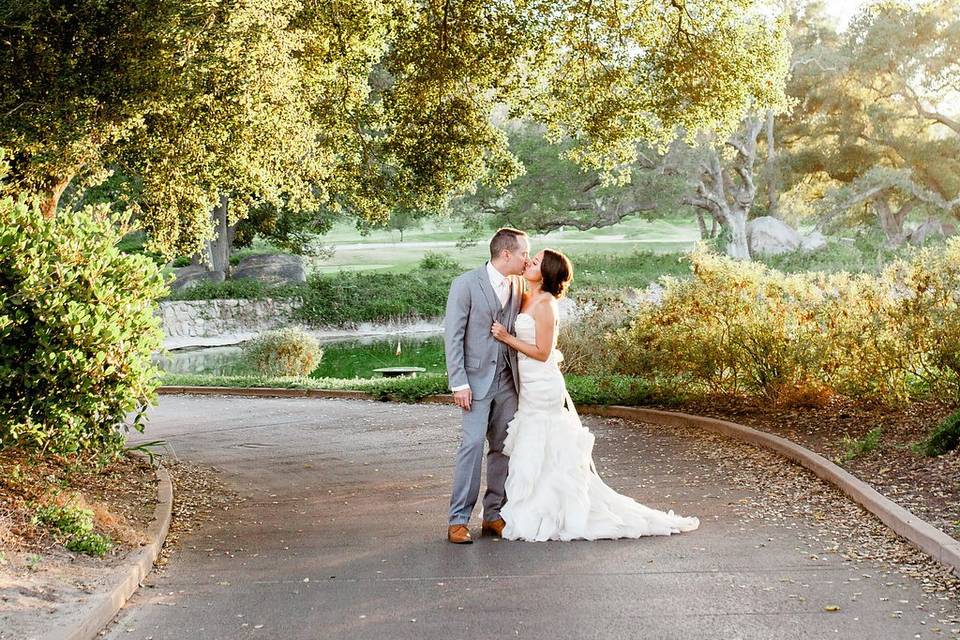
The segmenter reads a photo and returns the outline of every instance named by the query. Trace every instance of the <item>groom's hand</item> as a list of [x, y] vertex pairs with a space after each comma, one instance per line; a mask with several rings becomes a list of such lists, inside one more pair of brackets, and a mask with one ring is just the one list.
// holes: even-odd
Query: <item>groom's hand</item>
[[453, 392], [454, 402], [457, 406], [466, 411], [469, 411], [471, 407], [472, 397], [472, 392], [470, 388]]

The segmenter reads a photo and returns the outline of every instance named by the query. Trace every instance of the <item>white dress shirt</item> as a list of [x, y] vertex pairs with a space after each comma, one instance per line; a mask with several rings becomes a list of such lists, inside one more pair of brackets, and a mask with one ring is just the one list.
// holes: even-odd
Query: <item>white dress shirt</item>
[[501, 304], [501, 308], [505, 307], [510, 293], [510, 282], [508, 278], [500, 273], [490, 262], [486, 262], [486, 266], [491, 285]]
[[[511, 284], [509, 279], [498, 271], [490, 262], [486, 262], [486, 267], [491, 286], [500, 302], [501, 308], [505, 307], [509, 298]], [[451, 389], [454, 392], [465, 390], [470, 388], [468, 384], [458, 386]]]

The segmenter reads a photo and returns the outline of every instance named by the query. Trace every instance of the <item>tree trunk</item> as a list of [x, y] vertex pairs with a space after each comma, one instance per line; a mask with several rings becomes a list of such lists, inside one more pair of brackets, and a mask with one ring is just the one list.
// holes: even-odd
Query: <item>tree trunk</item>
[[881, 228], [886, 238], [888, 247], [899, 247], [905, 242], [906, 238], [903, 227], [907, 214], [914, 208], [914, 201], [908, 201], [900, 207], [897, 211], [893, 211], [888, 201], [882, 197], [874, 199], [873, 205], [878, 217]]
[[697, 209], [696, 213], [698, 225], [700, 233], [701, 240], [706, 240], [710, 238], [706, 225], [705, 219], [702, 211], [698, 210]]
[[211, 215], [215, 233], [214, 239], [207, 242], [202, 252], [192, 256], [191, 261], [193, 265], [205, 265], [211, 272], [218, 272], [225, 278], [229, 269], [229, 260], [236, 229], [235, 225], [228, 225], [229, 196], [221, 196], [219, 205], [213, 210]]
[[766, 144], [767, 148], [766, 169], [767, 185], [768, 207], [768, 215], [774, 217], [778, 217], [779, 204], [778, 181], [776, 162], [775, 140], [774, 133], [774, 116], [773, 111], [768, 109], [766, 116]]
[[45, 218], [50, 219], [55, 218], [58, 205], [63, 193], [72, 181], [73, 175], [57, 178], [50, 190], [46, 193], [40, 205], [41, 212]]
[[729, 238], [726, 247], [726, 251], [727, 255], [737, 260], [751, 260], [746, 232], [747, 214], [747, 210], [738, 210], [736, 211], [730, 211], [727, 217], [727, 231]]
[[222, 195], [220, 199], [220, 204], [213, 210], [213, 219], [216, 237], [209, 242], [210, 266], [212, 271], [222, 272], [225, 277], [229, 269], [229, 260], [234, 231], [228, 223], [229, 196]]
[[[734, 157], [725, 167], [717, 148], [709, 148], [700, 164], [700, 173], [692, 191], [683, 198], [683, 202], [710, 213], [713, 220], [712, 237], [718, 223], [726, 235], [726, 254], [738, 260], [751, 260], [746, 233], [747, 218], [756, 197], [756, 187], [753, 176], [757, 150], [757, 138], [763, 128], [764, 121], [758, 117], [750, 116], [743, 121], [740, 131], [724, 143], [737, 151]], [[705, 225], [701, 224], [701, 234], [705, 233]]]

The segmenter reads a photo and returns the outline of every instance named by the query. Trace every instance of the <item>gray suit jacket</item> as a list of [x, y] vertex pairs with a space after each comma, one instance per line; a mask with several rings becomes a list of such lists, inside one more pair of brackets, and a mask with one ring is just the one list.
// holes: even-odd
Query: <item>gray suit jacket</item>
[[[500, 301], [492, 290], [485, 264], [478, 268], [458, 276], [452, 283], [448, 297], [445, 319], [445, 352], [449, 384], [451, 388], [469, 383], [474, 398], [483, 398], [488, 392], [496, 374], [496, 364], [500, 343], [492, 335], [490, 329], [501, 308]], [[513, 291], [508, 308], [503, 311], [501, 321], [510, 333], [514, 333], [514, 324], [520, 308], [522, 293], [520, 279], [515, 276], [508, 276]], [[517, 369], [517, 354], [512, 348], [508, 350], [515, 389], [520, 390]]]

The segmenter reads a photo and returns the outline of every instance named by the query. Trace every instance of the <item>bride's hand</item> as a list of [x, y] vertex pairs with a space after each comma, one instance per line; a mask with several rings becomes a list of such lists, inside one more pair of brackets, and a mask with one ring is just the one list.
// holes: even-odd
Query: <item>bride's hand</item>
[[505, 338], [510, 335], [504, 326], [498, 322], [494, 322], [491, 328], [491, 332], [494, 338], [502, 342], [505, 341]]

